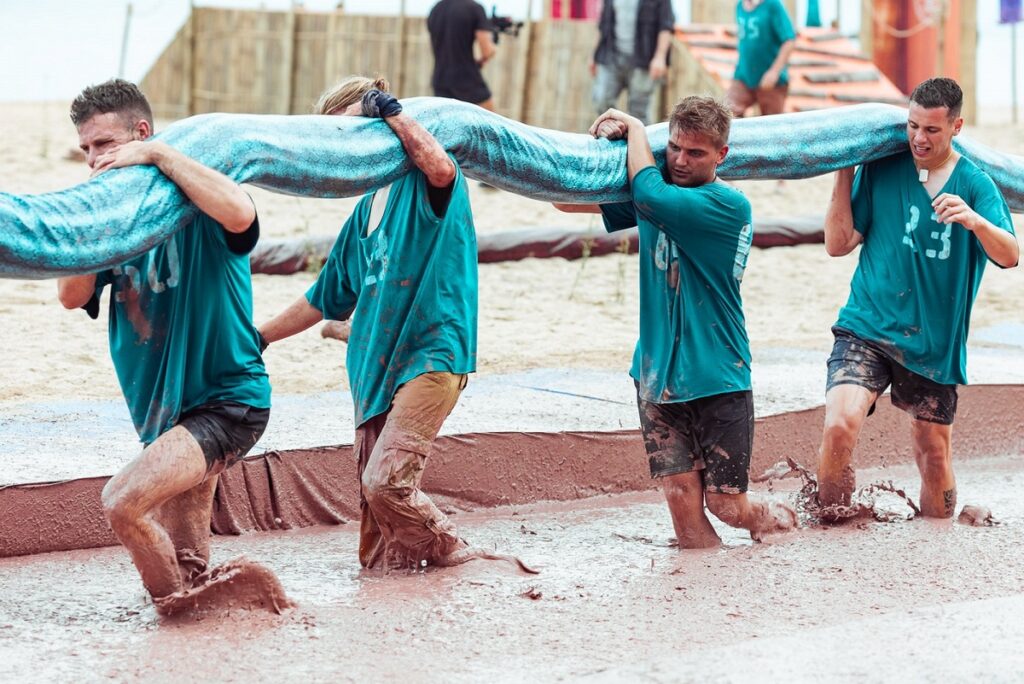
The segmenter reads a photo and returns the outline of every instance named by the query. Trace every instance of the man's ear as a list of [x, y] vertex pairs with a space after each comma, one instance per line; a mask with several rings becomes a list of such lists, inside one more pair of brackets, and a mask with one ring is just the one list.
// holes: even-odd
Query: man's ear
[[720, 149], [718, 157], [717, 164], [721, 164], [725, 159], [727, 155], [729, 150], [729, 146], [725, 145]]
[[139, 140], [147, 140], [153, 133], [152, 127], [148, 121], [144, 119], [139, 119], [134, 125], [132, 130], [134, 139]]
[[954, 135], [958, 135], [961, 131], [964, 121], [962, 117], [958, 117], [954, 122], [953, 126], [954, 130]]

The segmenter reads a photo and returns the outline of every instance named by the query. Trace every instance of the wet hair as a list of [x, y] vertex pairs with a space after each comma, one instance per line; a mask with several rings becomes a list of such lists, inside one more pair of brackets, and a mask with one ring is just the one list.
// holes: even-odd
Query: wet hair
[[962, 90], [955, 80], [949, 78], [939, 77], [929, 79], [918, 85], [911, 94], [910, 101], [926, 109], [931, 109], [946, 106], [950, 120], [957, 118], [961, 112], [963, 97]]
[[153, 122], [152, 110], [146, 98], [135, 84], [119, 78], [115, 78], [102, 83], [85, 88], [73, 101], [70, 110], [70, 118], [77, 128], [98, 114], [118, 113], [129, 128], [140, 120], [146, 120], [152, 129]]
[[669, 122], [671, 132], [679, 131], [702, 134], [712, 141], [720, 148], [725, 146], [728, 141], [731, 124], [732, 115], [729, 109], [721, 102], [713, 98], [704, 96], [688, 96], [679, 101], [670, 115]]
[[390, 86], [387, 80], [381, 77], [372, 79], [360, 76], [351, 76], [324, 91], [312, 109], [314, 114], [340, 114], [351, 105], [361, 101], [366, 92], [373, 89], [390, 92]]

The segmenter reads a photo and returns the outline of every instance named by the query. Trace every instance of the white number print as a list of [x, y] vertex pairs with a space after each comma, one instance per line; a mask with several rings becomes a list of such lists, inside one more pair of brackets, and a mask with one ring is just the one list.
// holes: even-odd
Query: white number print
[[753, 227], [750, 223], [744, 225], [739, 235], [737, 249], [734, 261], [733, 275], [737, 281], [742, 281], [752, 244]]
[[[951, 239], [953, 224], [946, 224], [941, 231], [935, 230], [930, 232], [930, 239], [940, 241], [942, 246], [941, 251], [933, 248], [925, 248], [924, 253], [927, 258], [942, 260], [949, 259], [951, 252]], [[905, 232], [902, 243], [910, 247], [912, 251], [917, 252], [918, 248], [914, 241], [913, 234], [918, 226], [920, 215], [920, 211], [917, 206], [911, 205], [910, 210], [910, 216], [908, 221], [905, 225]], [[938, 225], [938, 216], [933, 212], [929, 219]]]
[[752, 39], [757, 39], [759, 35], [758, 18], [740, 18], [738, 22], [737, 32], [739, 40], [742, 40], [748, 37]]

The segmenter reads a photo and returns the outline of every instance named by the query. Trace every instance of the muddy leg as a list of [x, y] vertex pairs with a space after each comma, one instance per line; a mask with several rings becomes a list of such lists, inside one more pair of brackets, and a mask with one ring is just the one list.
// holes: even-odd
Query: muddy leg
[[663, 477], [663, 488], [677, 538], [679, 548], [687, 549], [704, 548], [712, 548], [720, 545], [721, 541], [704, 512], [704, 491], [702, 471], [689, 472]]
[[368, 507], [388, 544], [398, 543], [414, 563], [423, 560], [431, 561], [452, 553], [464, 545], [458, 538], [454, 524], [433, 503], [419, 487], [426, 459], [425, 454], [410, 450], [403, 430], [390, 425], [385, 428], [370, 458], [361, 480]]
[[384, 540], [378, 523], [366, 499], [366, 492], [362, 482], [365, 469], [387, 419], [387, 412], [361, 424], [356, 430], [353, 450], [357, 460], [357, 472], [360, 488], [360, 530], [358, 555], [361, 565], [365, 568], [374, 568], [383, 559], [385, 547]]
[[157, 520], [156, 509], [169, 499], [199, 485], [206, 475], [207, 464], [200, 447], [193, 436], [185, 428], [178, 426], [165, 433], [109, 481], [102, 492], [102, 502], [106, 516], [115, 534], [129, 552], [147, 590], [156, 598], [182, 590], [183, 584], [173, 541], [167, 531]]
[[218, 477], [210, 474], [201, 484], [169, 499], [155, 510], [155, 519], [168, 533], [174, 546], [180, 571], [185, 585], [190, 585], [195, 578], [207, 570], [210, 556], [210, 546], [212, 505]]
[[759, 540], [766, 534], [794, 529], [797, 525], [796, 512], [789, 506], [780, 502], [771, 503], [750, 499], [746, 493], [736, 494], [727, 494], [706, 492], [707, 507], [711, 513], [730, 526], [749, 530], [754, 540]]
[[818, 467], [819, 499], [822, 506], [849, 505], [855, 486], [855, 475], [852, 465], [852, 456], [865, 416], [878, 395], [862, 386], [852, 384], [840, 384], [827, 391], [824, 432]]
[[920, 507], [922, 515], [929, 517], [944, 518], [952, 518], [956, 506], [957, 492], [952, 463], [951, 442], [952, 426], [939, 424], [915, 419], [912, 424], [915, 457], [921, 476]]

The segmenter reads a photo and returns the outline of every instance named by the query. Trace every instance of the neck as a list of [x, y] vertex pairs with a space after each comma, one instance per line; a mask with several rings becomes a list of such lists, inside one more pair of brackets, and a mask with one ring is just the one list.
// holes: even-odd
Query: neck
[[951, 146], [948, 153], [942, 161], [934, 164], [927, 164], [916, 159], [914, 159], [915, 167], [919, 170], [926, 170], [932, 172], [942, 168], [955, 156], [955, 149]]

